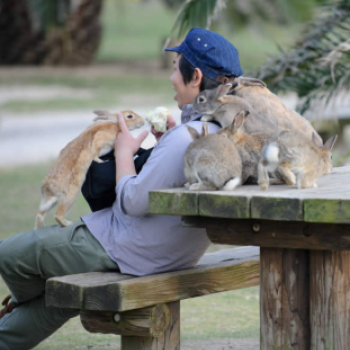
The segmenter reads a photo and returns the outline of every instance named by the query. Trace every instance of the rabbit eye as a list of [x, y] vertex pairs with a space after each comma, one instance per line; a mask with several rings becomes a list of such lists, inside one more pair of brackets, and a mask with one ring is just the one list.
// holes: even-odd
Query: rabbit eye
[[206, 99], [202, 96], [201, 95], [198, 99], [198, 103], [205, 103], [206, 101]]
[[131, 114], [130, 114], [125, 117], [128, 119], [132, 119], [134, 116]]

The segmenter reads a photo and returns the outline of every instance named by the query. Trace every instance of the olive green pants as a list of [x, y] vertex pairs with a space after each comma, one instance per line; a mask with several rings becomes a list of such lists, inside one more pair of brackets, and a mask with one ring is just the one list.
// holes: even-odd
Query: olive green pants
[[71, 318], [79, 314], [78, 310], [47, 308], [45, 304], [45, 283], [49, 277], [96, 271], [107, 271], [118, 270], [117, 264], [110, 259], [100, 244], [92, 235], [83, 222], [80, 221], [68, 227], [53, 226], [15, 235], [0, 242], [0, 273], [11, 292], [13, 301], [16, 307], [11, 313], [5, 315], [0, 321], [0, 350], [20, 350], [31, 349], [58, 329]]

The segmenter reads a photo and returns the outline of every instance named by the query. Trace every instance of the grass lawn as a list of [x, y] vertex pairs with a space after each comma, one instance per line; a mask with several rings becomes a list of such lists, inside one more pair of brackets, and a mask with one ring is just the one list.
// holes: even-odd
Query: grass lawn
[[[206, 297], [186, 300], [181, 303], [181, 326], [182, 340], [189, 340], [217, 338], [259, 338], [259, 291], [258, 287], [241, 290], [214, 294]], [[19, 232], [27, 231], [33, 229], [36, 213], [40, 199], [40, 184], [50, 164], [44, 164], [36, 166], [29, 166], [8, 170], [0, 169], [0, 240]], [[90, 348], [107, 349], [119, 349], [119, 336], [107, 335], [94, 335], [87, 332], [83, 329], [78, 318], [70, 321], [56, 333], [36, 348], [43, 350], [65, 350]], [[82, 215], [89, 212], [89, 208], [81, 196], [67, 217], [75, 221]], [[9, 292], [0, 277], [0, 298], [4, 297]], [[54, 224], [52, 211], [48, 216], [45, 224]], [[213, 250], [224, 247], [211, 246], [209, 250]]]

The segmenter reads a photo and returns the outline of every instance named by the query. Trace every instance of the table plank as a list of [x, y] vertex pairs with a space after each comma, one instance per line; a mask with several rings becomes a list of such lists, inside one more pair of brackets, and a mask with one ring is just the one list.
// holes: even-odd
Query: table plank
[[246, 218], [285, 221], [299, 221], [329, 223], [350, 223], [350, 166], [333, 168], [331, 173], [318, 179], [318, 188], [298, 189], [292, 186], [282, 185], [270, 186], [269, 191], [261, 191], [258, 185], [247, 185], [241, 186], [230, 192], [220, 191], [208, 192], [210, 191], [196, 192], [189, 191], [184, 188], [171, 189], [150, 192], [150, 213], [155, 214], [190, 216], [201, 216], [240, 219], [248, 219]]

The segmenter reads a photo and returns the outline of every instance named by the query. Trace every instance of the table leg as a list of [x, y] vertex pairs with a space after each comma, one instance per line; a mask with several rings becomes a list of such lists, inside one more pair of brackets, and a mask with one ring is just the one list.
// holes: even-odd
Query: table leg
[[310, 305], [311, 345], [310, 349], [315, 350], [341, 350], [348, 349], [350, 345], [350, 251], [310, 251]]
[[261, 315], [260, 316], [260, 350], [288, 350], [292, 349], [305, 350], [310, 350], [309, 305], [309, 285], [308, 281], [309, 261], [309, 251], [305, 250], [274, 248], [261, 248], [260, 253], [261, 275], [260, 300]]

